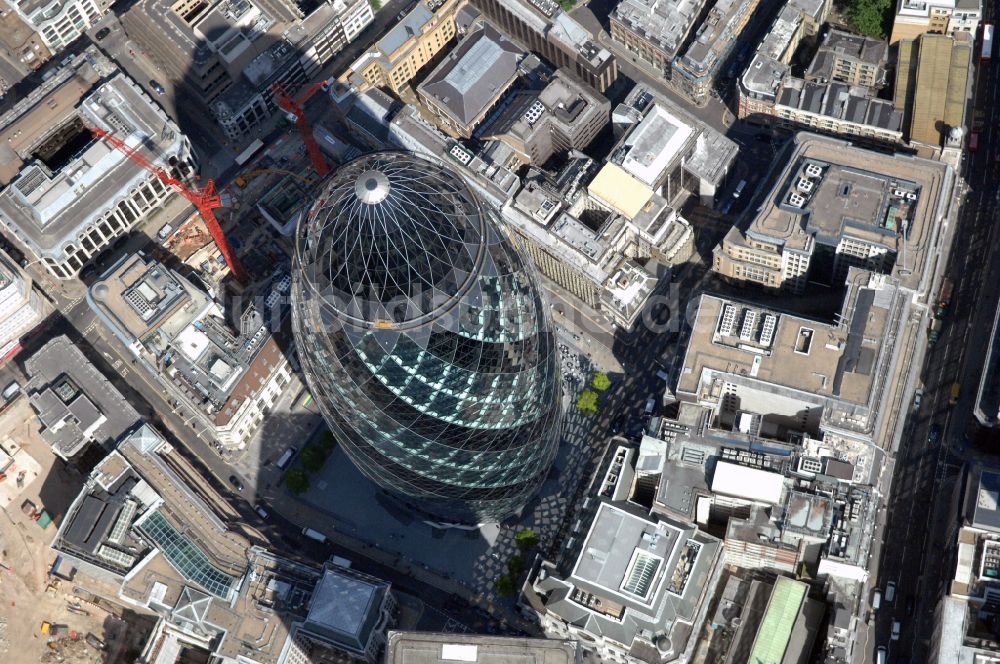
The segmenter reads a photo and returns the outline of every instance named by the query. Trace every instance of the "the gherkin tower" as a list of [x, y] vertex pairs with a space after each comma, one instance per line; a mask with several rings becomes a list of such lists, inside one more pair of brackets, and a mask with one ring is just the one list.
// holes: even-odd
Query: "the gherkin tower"
[[465, 182], [448, 168], [406, 152], [384, 152], [364, 156], [338, 169], [297, 231], [293, 318], [298, 351], [313, 395], [345, 451], [366, 476], [401, 499], [422, 515], [444, 522], [475, 523], [500, 520], [519, 511], [541, 485], [557, 451], [560, 395], [555, 342], [531, 267], [515, 247], [493, 210], [479, 201]]

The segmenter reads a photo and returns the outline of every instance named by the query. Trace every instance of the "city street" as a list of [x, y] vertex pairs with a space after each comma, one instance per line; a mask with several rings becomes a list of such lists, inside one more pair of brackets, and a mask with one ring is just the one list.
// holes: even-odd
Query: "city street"
[[[995, 301], [995, 285], [999, 277], [995, 227], [998, 220], [995, 192], [1000, 175], [995, 157], [1000, 146], [992, 129], [1000, 119], [993, 101], [1000, 78], [994, 69], [978, 67], [976, 109], [983, 109], [989, 130], [980, 135], [979, 150], [966, 161], [968, 189], [957, 223], [947, 274], [955, 283], [955, 292], [945, 316], [941, 339], [929, 350], [921, 377], [924, 391], [922, 407], [912, 414], [897, 458], [881, 560], [875, 585], [882, 588], [891, 580], [898, 586], [895, 602], [884, 603], [875, 620], [875, 636], [865, 649], [870, 656], [878, 645], [887, 645], [890, 653], [889, 662], [926, 662], [935, 642], [936, 609], [955, 574], [957, 528], [961, 520], [960, 503], [967, 461], [979, 454], [968, 446], [967, 437], [975, 423], [971, 413], [989, 341], [994, 309], [981, 303]], [[963, 388], [956, 407], [949, 406], [952, 385], [957, 382]], [[897, 641], [889, 641], [892, 620], [901, 621], [901, 638]]]

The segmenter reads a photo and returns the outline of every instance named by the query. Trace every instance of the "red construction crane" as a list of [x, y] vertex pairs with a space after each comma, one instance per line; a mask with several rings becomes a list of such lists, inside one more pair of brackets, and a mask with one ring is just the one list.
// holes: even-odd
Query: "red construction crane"
[[132, 148], [122, 141], [108, 132], [99, 128], [90, 128], [91, 132], [94, 136], [107, 142], [139, 166], [152, 173], [164, 184], [183, 196], [196, 207], [204, 220], [209, 231], [235, 278], [242, 284], [248, 283], [248, 276], [241, 262], [232, 249], [213, 211], [216, 208], [221, 207], [221, 201], [213, 180], [209, 179], [204, 187], [199, 190], [191, 188], [172, 176], [163, 168], [154, 164], [138, 152], [139, 148]]
[[297, 102], [277, 83], [273, 84], [272, 89], [279, 105], [284, 111], [296, 116], [295, 124], [307, 149], [310, 159], [317, 174], [322, 178], [328, 174], [330, 169], [314, 136], [303, 107], [306, 102], [324, 85], [324, 80], [309, 87]]

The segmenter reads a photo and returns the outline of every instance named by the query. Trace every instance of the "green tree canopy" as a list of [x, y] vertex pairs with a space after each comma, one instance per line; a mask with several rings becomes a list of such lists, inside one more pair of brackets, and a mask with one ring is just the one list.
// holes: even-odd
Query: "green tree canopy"
[[847, 17], [854, 31], [863, 35], [880, 39], [884, 39], [886, 35], [885, 28], [889, 20], [894, 4], [889, 0], [849, 0], [847, 8]]
[[603, 392], [611, 387], [611, 381], [606, 372], [597, 372], [592, 379], [591, 387], [599, 392]]
[[494, 585], [495, 590], [501, 597], [510, 598], [516, 597], [517, 589], [515, 581], [508, 575], [504, 575], [497, 579]]
[[589, 389], [579, 395], [576, 404], [579, 411], [587, 415], [595, 415], [598, 411], [598, 397], [597, 393]]
[[286, 487], [295, 495], [299, 495], [308, 490], [310, 484], [307, 474], [302, 469], [292, 469], [285, 475], [284, 480]]
[[317, 445], [307, 445], [303, 450], [301, 456], [301, 463], [303, 468], [310, 472], [316, 472], [321, 469], [326, 459], [327, 453], [323, 448]]
[[336, 442], [334, 435], [328, 429], [320, 435], [318, 443], [320, 447], [327, 451], [331, 451], [335, 446]]
[[513, 556], [508, 560], [507, 565], [509, 573], [514, 577], [518, 577], [526, 568], [525, 561], [521, 555], [518, 554]]
[[537, 545], [538, 538], [536, 533], [531, 529], [524, 529], [516, 534], [515, 539], [517, 547], [521, 553], [525, 553]]

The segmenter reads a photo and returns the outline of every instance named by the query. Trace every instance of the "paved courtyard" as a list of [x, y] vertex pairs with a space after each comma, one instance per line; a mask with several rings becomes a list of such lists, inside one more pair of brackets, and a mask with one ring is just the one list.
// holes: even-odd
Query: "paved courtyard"
[[[411, 564], [421, 566], [452, 579], [473, 591], [488, 596], [492, 595], [494, 581], [506, 572], [506, 561], [517, 551], [513, 536], [523, 528], [531, 528], [538, 534], [540, 548], [544, 549], [558, 531], [592, 459], [603, 451], [604, 440], [595, 440], [591, 419], [581, 415], [573, 405], [583, 380], [564, 380], [565, 413], [559, 454], [539, 494], [528, 507], [520, 523], [488, 526], [472, 531], [435, 529], [399, 508], [372, 483], [362, 476], [339, 448], [335, 450], [321, 471], [312, 477], [310, 487], [300, 498], [314, 508], [329, 516], [335, 529], [397, 555], [401, 567]], [[564, 345], [560, 350], [565, 368], [573, 367], [577, 372], [587, 365], [586, 358], [574, 359], [571, 352], [581, 353]]]

